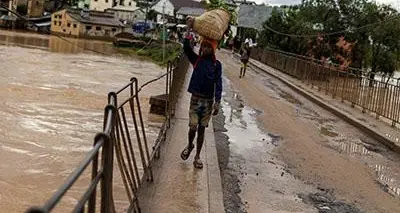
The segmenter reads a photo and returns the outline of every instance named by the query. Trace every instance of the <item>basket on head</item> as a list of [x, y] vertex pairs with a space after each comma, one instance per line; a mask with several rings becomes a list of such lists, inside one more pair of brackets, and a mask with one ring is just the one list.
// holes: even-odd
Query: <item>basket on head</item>
[[230, 14], [226, 10], [220, 9], [216, 9], [207, 12], [203, 14], [199, 17], [195, 18], [193, 29], [202, 36], [210, 39], [217, 40], [221, 40], [226, 30], [228, 29], [230, 20]]

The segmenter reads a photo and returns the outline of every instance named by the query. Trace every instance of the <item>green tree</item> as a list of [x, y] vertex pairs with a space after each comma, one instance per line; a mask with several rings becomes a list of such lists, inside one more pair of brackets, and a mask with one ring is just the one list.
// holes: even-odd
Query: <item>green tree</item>
[[[352, 47], [349, 56], [352, 62], [350, 66], [357, 68], [361, 68], [366, 67], [371, 69], [371, 79], [377, 73], [382, 73], [387, 75], [391, 75], [397, 67], [397, 62], [400, 56], [400, 49], [399, 45], [400, 37], [400, 22], [398, 18], [399, 14], [396, 10], [387, 5], [379, 4], [365, 0], [303, 0], [301, 4], [297, 6], [285, 7], [275, 10], [272, 14], [271, 18], [264, 23], [264, 29], [261, 34], [259, 43], [264, 46], [268, 46], [286, 51], [304, 55], [308, 53], [317, 57], [329, 55], [334, 62], [337, 56], [342, 50], [336, 44], [345, 37], [345, 41], [356, 45]], [[269, 28], [289, 34], [300, 35], [314, 35], [319, 34], [323, 35], [320, 39], [315, 36], [311, 36], [308, 38], [280, 35], [270, 30]], [[344, 31], [336, 34], [327, 36], [326, 34], [339, 31]]]

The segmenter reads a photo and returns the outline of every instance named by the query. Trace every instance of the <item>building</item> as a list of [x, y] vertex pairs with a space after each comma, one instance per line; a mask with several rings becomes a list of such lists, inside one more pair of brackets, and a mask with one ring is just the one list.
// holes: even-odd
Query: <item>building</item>
[[176, 14], [178, 19], [186, 19], [188, 17], [197, 17], [201, 15], [206, 12], [206, 9], [200, 8], [182, 7], [176, 12]]
[[40, 17], [42, 16], [44, 12], [44, 8], [45, 0], [28, 0], [27, 9], [27, 16], [30, 17]]
[[[205, 8], [204, 4], [198, 1], [188, 0], [160, 0], [155, 2], [151, 9], [155, 10], [158, 14], [157, 17], [157, 21], [158, 23], [163, 22], [162, 16], [163, 18], [163, 13], [165, 14], [166, 18], [172, 18], [170, 17], [176, 18], [176, 11], [178, 11], [182, 8], [184, 7], [189, 8]], [[165, 23], [167, 21], [165, 20], [164, 20]]]
[[90, 10], [96, 11], [100, 11], [102, 12], [109, 8], [111, 8], [115, 5], [113, 5], [114, 0], [91, 0], [90, 4], [89, 6]]
[[134, 21], [135, 20], [143, 17], [144, 15], [145, 17], [145, 12], [139, 8], [137, 6], [136, 2], [132, 1], [127, 4], [129, 5], [122, 5], [121, 2], [116, 6], [111, 8], [107, 8], [105, 11], [107, 12], [114, 13], [116, 18], [122, 21], [125, 21], [129, 23], [133, 23]]
[[90, 0], [90, 2], [89, 6], [90, 10], [99, 11], [103, 12], [108, 9], [113, 8], [121, 10], [125, 10], [132, 11], [138, 9], [136, 5], [137, 5], [135, 0]]
[[120, 21], [115, 18], [113, 14], [105, 12], [90, 11], [86, 10], [81, 10], [65, 9], [60, 11], [59, 11], [52, 14], [51, 25], [51, 30], [52, 34], [56, 34], [65, 36], [69, 36], [79, 38], [93, 38], [105, 40], [110, 40], [117, 34], [122, 32], [124, 25]]

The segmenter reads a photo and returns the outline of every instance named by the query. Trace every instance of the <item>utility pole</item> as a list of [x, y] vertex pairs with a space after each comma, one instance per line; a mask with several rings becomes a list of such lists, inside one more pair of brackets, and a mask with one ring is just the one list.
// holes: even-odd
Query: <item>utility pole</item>
[[150, 5], [149, 0], [146, 0], [145, 3], [145, 27], [144, 27], [145, 29], [143, 35], [144, 38], [146, 36], [146, 32], [148, 17], [148, 13], [149, 3]]
[[166, 41], [165, 43], [166, 38], [164, 37], [166, 37], [165, 32], [166, 34], [165, 29], [165, 10], [166, 0], [164, 0], [163, 7], [163, 19], [162, 17], [163, 21], [163, 64], [165, 60], [165, 45]]

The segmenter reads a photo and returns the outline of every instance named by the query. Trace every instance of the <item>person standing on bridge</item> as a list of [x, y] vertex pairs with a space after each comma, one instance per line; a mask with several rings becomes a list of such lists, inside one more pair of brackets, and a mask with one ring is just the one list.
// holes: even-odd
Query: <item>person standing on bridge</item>
[[239, 78], [245, 77], [247, 67], [248, 61], [249, 63], [250, 53], [250, 46], [249, 41], [247, 38], [246, 41], [243, 45], [240, 51], [241, 58], [240, 59], [242, 63], [241, 64], [240, 74]]
[[[193, 164], [194, 164], [195, 168], [203, 169], [203, 164], [200, 159], [200, 155], [204, 140], [205, 129], [207, 128], [212, 115], [218, 115], [222, 91], [222, 66], [220, 62], [216, 60], [215, 53], [218, 43], [216, 40], [202, 39], [198, 56], [191, 47], [188, 37], [184, 39], [184, 51], [193, 66], [193, 71], [189, 85], [188, 92], [192, 94], [190, 103], [189, 116], [189, 123], [188, 144], [181, 154], [182, 160], [187, 160], [195, 146], [193, 142], [197, 131], [197, 149]], [[191, 29], [193, 25], [193, 19], [188, 19], [187, 24], [189, 29]]]

